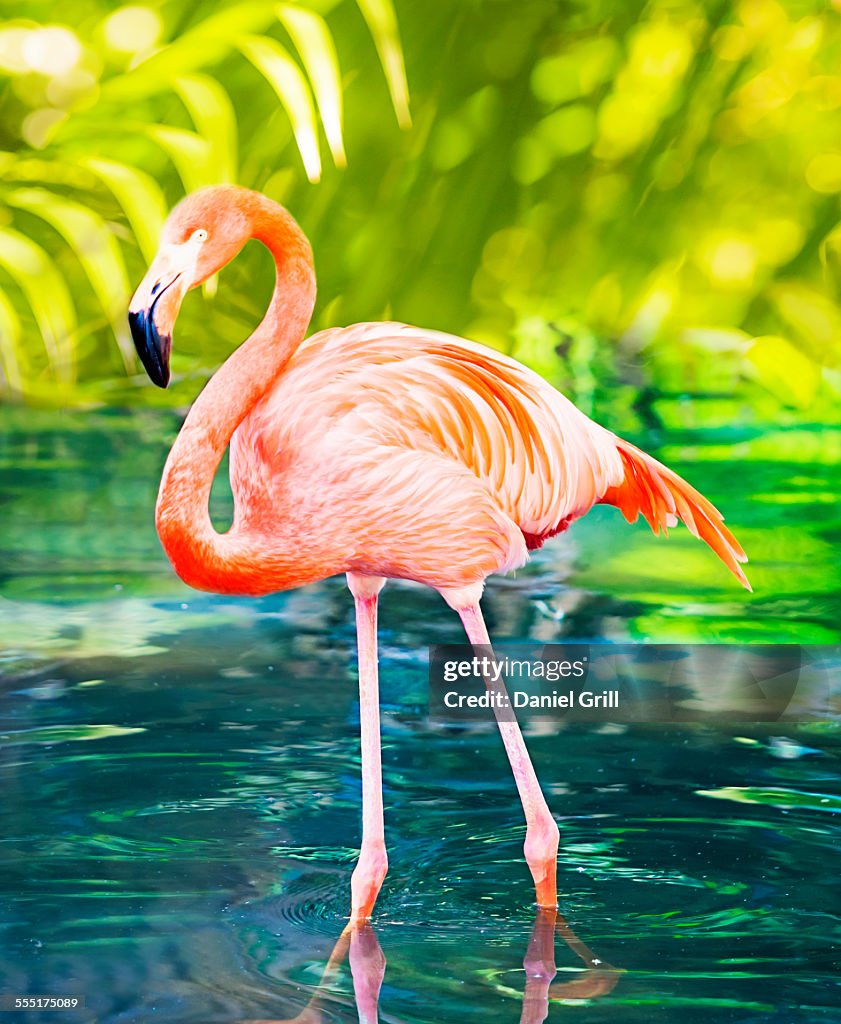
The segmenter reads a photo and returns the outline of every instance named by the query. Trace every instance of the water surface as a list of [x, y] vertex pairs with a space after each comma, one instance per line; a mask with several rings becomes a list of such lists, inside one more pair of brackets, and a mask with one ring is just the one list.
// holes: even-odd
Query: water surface
[[[427, 721], [426, 645], [461, 640], [459, 622], [435, 594], [403, 583], [386, 588], [381, 611], [383, 730], [386, 821], [391, 865], [370, 935], [346, 958], [322, 975], [346, 921], [350, 877], [359, 844], [360, 784], [352, 602], [340, 580], [256, 601], [198, 595], [175, 580], [155, 538], [151, 514], [161, 466], [179, 420], [162, 412], [57, 414], [7, 409], [0, 414], [2, 533], [0, 744], [0, 993], [83, 993], [84, 1012], [15, 1014], [19, 1020], [210, 1022], [293, 1018], [311, 1004], [324, 1021], [356, 1021], [354, 993], [376, 984], [380, 951], [387, 961], [379, 1005], [383, 1021], [539, 1021], [546, 988], [533, 980], [526, 1003], [523, 959], [547, 960], [546, 927], [535, 920], [530, 879], [520, 853], [525, 829], [504, 754], [494, 729], [443, 730]], [[786, 1022], [841, 1021], [838, 963], [839, 730], [833, 722], [801, 726], [668, 727], [603, 725], [533, 730], [527, 741], [561, 831], [559, 882], [564, 925], [557, 925], [550, 1020]], [[750, 554], [754, 595], [747, 595], [684, 529], [664, 541], [600, 508], [515, 577], [491, 583], [485, 604], [492, 637], [539, 639], [782, 642], [838, 642], [841, 433], [806, 425], [760, 428], [727, 414], [704, 428], [678, 409], [668, 431], [633, 438], [685, 474], [720, 505]], [[223, 521], [227, 499], [221, 486], [214, 511]]]

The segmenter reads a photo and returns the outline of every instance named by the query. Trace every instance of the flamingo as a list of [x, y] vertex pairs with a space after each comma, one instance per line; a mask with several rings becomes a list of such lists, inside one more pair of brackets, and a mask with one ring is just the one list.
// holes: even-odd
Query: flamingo
[[[375, 322], [323, 330], [304, 340], [315, 303], [316, 285], [311, 245], [287, 209], [257, 192], [226, 184], [191, 193], [174, 208], [163, 227], [160, 248], [130, 303], [129, 321], [138, 354], [153, 384], [167, 387], [173, 325], [185, 294], [225, 266], [253, 237], [269, 248], [276, 265], [276, 283], [268, 310], [253, 333], [212, 377], [190, 410], [165, 463], [156, 508], [156, 526], [164, 550], [180, 578], [194, 588], [225, 594], [260, 595], [295, 588], [344, 572], [356, 606], [362, 771], [362, 832], [360, 856], [351, 878], [351, 925], [368, 921], [387, 871], [382, 792], [377, 653], [377, 597], [387, 579], [415, 580], [434, 588], [460, 617], [471, 645], [490, 645], [479, 604], [487, 576], [516, 569], [538, 548], [600, 502], [617, 506], [629, 522], [642, 514], [656, 534], [681, 521], [713, 550], [743, 585], [750, 588], [740, 564], [747, 558], [715, 507], [686, 481], [642, 451], [594, 422], [533, 371], [500, 353], [463, 338], [397, 323]], [[524, 851], [540, 908], [557, 907], [556, 866], [559, 831], [543, 795], [517, 722], [497, 720], [527, 821]], [[229, 444], [234, 513], [231, 529], [219, 534], [210, 521], [208, 500], [216, 471]]]

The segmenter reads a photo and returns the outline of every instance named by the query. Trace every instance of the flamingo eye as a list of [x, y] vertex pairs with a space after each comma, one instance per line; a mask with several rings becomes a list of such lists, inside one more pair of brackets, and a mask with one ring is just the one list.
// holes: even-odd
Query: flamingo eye
[[190, 241], [202, 242], [208, 238], [208, 232], [204, 229], [196, 229], [190, 237]]

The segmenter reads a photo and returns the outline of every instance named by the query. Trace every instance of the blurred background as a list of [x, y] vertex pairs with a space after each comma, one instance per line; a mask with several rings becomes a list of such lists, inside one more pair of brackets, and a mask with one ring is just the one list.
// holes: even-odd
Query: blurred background
[[[231, 180], [263, 191], [289, 207], [313, 242], [320, 291], [312, 329], [390, 317], [476, 338], [532, 365], [588, 413], [683, 473], [721, 507], [749, 555], [753, 597], [738, 592], [711, 554], [681, 529], [665, 545], [601, 507], [541, 556], [556, 565], [563, 581], [544, 608], [554, 629], [597, 635], [820, 642], [839, 638], [841, 445], [841, 3], [812, 0], [599, 2], [335, 0], [117, 4], [87, 0], [65, 7], [33, 0], [25, 17], [0, 22], [0, 494], [4, 507], [2, 590], [7, 597], [97, 599], [123, 586], [122, 597], [190, 594], [172, 574], [155, 538], [151, 512], [163, 458], [187, 408], [209, 376], [262, 317], [274, 282], [269, 253], [255, 241], [217, 278], [187, 297], [176, 328], [170, 390], [151, 387], [136, 358], [125, 321], [128, 299], [152, 257], [166, 213], [189, 189]], [[223, 472], [213, 498], [220, 529], [231, 507]], [[561, 618], [580, 602], [599, 610], [576, 627]], [[31, 616], [53, 637], [39, 602]]]
[[175, 342], [175, 387], [166, 395], [151, 393], [138, 369], [124, 322], [127, 300], [155, 248], [161, 219], [186, 190], [231, 180], [263, 191], [290, 207], [313, 242], [321, 289], [314, 328], [388, 317], [464, 334], [516, 355], [565, 389], [590, 413], [601, 401], [655, 422], [657, 394], [742, 395], [759, 419], [837, 418], [841, 354], [841, 5], [819, 0], [743, 0], [735, 3], [485, 0], [416, 4], [379, 0], [117, 4], [85, 0], [64, 7], [32, 0], [26, 15], [0, 25], [0, 386], [6, 400], [41, 405], [184, 404], [260, 317], [271, 290], [272, 263], [257, 246], [185, 308]]

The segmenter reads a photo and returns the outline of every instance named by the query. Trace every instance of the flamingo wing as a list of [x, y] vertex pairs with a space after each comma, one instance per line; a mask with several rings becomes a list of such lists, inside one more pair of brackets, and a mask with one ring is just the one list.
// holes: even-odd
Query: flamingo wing
[[[344, 474], [346, 499], [365, 491], [367, 517], [375, 516], [382, 531], [391, 509], [401, 502], [417, 521], [438, 516], [451, 531], [458, 528], [452, 517], [466, 518], [481, 507], [485, 533], [518, 531], [519, 541], [497, 567], [509, 568], [525, 560], [525, 547], [536, 548], [600, 501], [617, 505], [630, 520], [642, 512], [656, 532], [679, 519], [709, 544], [744, 583], [738, 563], [745, 556], [711, 504], [676, 475], [591, 420], [537, 374], [507, 356], [464, 338], [399, 324], [379, 322], [322, 331], [301, 344], [277, 384], [248, 419], [240, 445], [252, 451], [256, 443], [288, 466], [297, 456], [322, 473]], [[345, 474], [358, 469], [351, 488]]]

